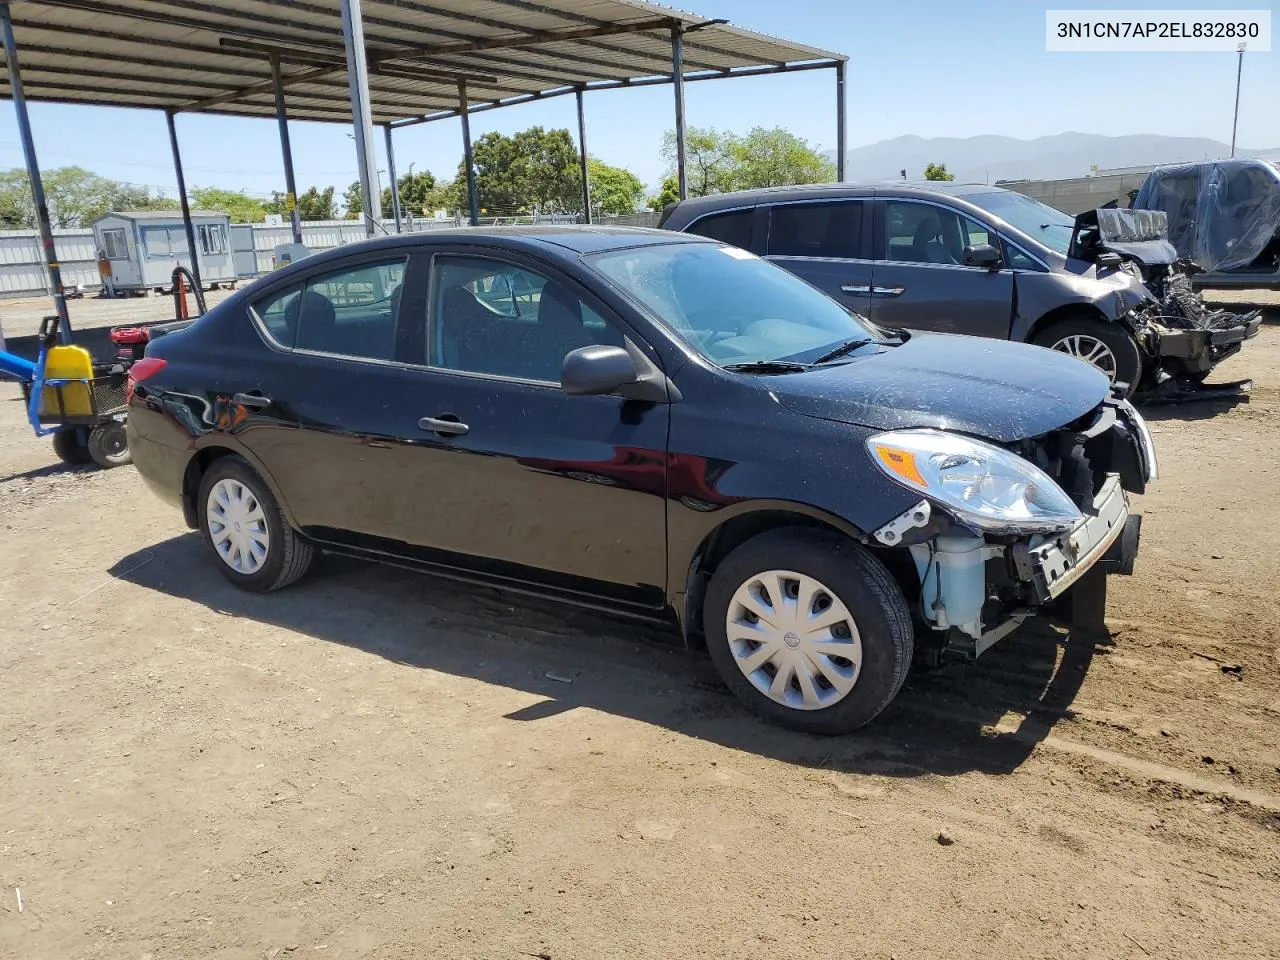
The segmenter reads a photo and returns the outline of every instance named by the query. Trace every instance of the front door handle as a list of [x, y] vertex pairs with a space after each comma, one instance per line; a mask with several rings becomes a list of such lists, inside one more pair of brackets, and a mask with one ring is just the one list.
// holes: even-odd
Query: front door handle
[[899, 296], [905, 292], [905, 288], [901, 286], [887, 287], [876, 286], [871, 288], [871, 295], [877, 297], [895, 297]]
[[235, 393], [232, 399], [235, 404], [254, 409], [260, 409], [269, 406], [272, 402], [271, 398], [255, 393]]
[[466, 435], [469, 431], [469, 426], [457, 420], [455, 416], [447, 414], [439, 418], [424, 417], [417, 422], [421, 430], [434, 432], [440, 435], [449, 436], [459, 436]]
[[868, 285], [844, 284], [840, 288], [843, 293], [854, 295], [865, 295], [871, 293], [872, 288]]

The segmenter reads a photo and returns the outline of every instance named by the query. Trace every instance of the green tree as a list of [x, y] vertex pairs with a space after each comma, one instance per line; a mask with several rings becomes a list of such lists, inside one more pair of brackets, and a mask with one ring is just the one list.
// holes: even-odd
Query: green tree
[[648, 207], [655, 212], [661, 212], [664, 207], [679, 200], [679, 191], [678, 178], [674, 176], [668, 176], [663, 181], [660, 192], [648, 200]]
[[[562, 212], [580, 209], [580, 177], [578, 171], [578, 151], [567, 129], [546, 129], [535, 126], [509, 137], [497, 132], [487, 133], [474, 143], [473, 152], [479, 206], [493, 215], [509, 215], [534, 212]], [[458, 209], [467, 209], [465, 165], [460, 161], [454, 185], [455, 205]]]
[[335, 187], [329, 186], [320, 191], [317, 187], [312, 186], [297, 198], [297, 207], [300, 220], [306, 221], [333, 220], [338, 218], [335, 196]]
[[[732, 148], [737, 138], [732, 133], [722, 132], [712, 128], [689, 127], [686, 132], [686, 164], [688, 193], [692, 196], [700, 196], [733, 190], [736, 161]], [[670, 173], [674, 174], [677, 167], [677, 147], [675, 131], [666, 131], [661, 151]]]
[[836, 176], [835, 164], [802, 139], [780, 127], [769, 129], [755, 127], [743, 137], [733, 139], [728, 148], [734, 164], [732, 179], [733, 189], [749, 189], [788, 185], [821, 183], [834, 181]]
[[[745, 135], [708, 128], [688, 128], [686, 139], [688, 194], [694, 196], [761, 187], [828, 182], [835, 179], [836, 172], [834, 164], [803, 139], [782, 128], [755, 127]], [[668, 131], [664, 138], [662, 153], [670, 174], [676, 171], [676, 145], [674, 132]]]
[[607, 214], [624, 215], [635, 213], [645, 188], [641, 180], [629, 170], [608, 165], [594, 158], [588, 157], [588, 175], [593, 215]]
[[351, 183], [344, 193], [342, 200], [345, 213], [345, 218], [351, 220], [360, 218], [363, 212], [363, 201], [361, 184], [359, 180]]
[[[407, 173], [398, 178], [398, 192], [402, 211], [407, 215], [421, 217], [436, 186], [435, 178], [428, 170], [417, 173]], [[393, 209], [390, 186], [382, 190], [382, 206], [384, 215], [390, 215]]]
[[236, 191], [213, 187], [197, 187], [190, 190], [189, 199], [193, 209], [223, 212], [229, 215], [234, 223], [252, 223], [261, 222], [268, 211], [264, 202], [242, 191]]
[[925, 180], [932, 181], [954, 181], [954, 175], [948, 172], [945, 164], [929, 163], [926, 167], [924, 173]]
[[[56, 227], [84, 226], [110, 210], [177, 209], [179, 203], [145, 187], [105, 178], [77, 166], [44, 171], [43, 179], [51, 223]], [[11, 228], [31, 228], [35, 226], [35, 210], [26, 170], [18, 168], [0, 173], [0, 225]]]

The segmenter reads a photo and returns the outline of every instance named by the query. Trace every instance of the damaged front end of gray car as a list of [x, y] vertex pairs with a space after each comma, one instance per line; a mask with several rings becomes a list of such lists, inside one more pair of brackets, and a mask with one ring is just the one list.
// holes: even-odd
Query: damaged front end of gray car
[[1142, 352], [1142, 368], [1133, 392], [1145, 399], [1189, 397], [1205, 391], [1246, 393], [1251, 383], [1243, 380], [1206, 389], [1203, 382], [1218, 365], [1241, 350], [1245, 342], [1258, 334], [1262, 311], [1237, 312], [1223, 309], [1210, 309], [1192, 286], [1192, 276], [1202, 271], [1196, 263], [1179, 257], [1168, 237], [1168, 217], [1161, 211], [1102, 208], [1081, 213], [1075, 220], [1069, 256], [1129, 274], [1143, 285], [1148, 296], [1117, 318], [1128, 329]]

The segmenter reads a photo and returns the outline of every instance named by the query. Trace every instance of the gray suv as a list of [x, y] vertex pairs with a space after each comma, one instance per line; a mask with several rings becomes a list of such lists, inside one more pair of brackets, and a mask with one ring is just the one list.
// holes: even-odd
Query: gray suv
[[667, 229], [695, 233], [733, 244], [780, 264], [880, 326], [972, 335], [1029, 342], [1079, 356], [1132, 391], [1200, 380], [1258, 330], [1258, 316], [1208, 310], [1190, 287], [1189, 272], [1168, 241], [1164, 215], [1123, 210], [1090, 211], [1077, 219], [1020, 194], [990, 186], [952, 184], [845, 183], [828, 185], [774, 188], [693, 198], [668, 206], [660, 225]]

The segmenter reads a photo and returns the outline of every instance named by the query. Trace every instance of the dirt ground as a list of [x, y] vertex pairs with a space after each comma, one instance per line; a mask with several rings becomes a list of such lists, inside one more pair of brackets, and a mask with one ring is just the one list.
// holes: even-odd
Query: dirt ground
[[1280, 327], [1272, 325], [1221, 373], [1257, 379], [1249, 405], [1150, 409], [1164, 477], [1142, 502], [1145, 543], [1134, 578], [1112, 580], [1109, 641], [1094, 647], [1036, 627], [1002, 642], [980, 661], [910, 678], [897, 703], [858, 737], [811, 739], [754, 722], [716, 682], [708, 662], [650, 630], [332, 558], [296, 587], [262, 598], [229, 588], [177, 514], [149, 496], [134, 471], [65, 470], [26, 428], [13, 385], [0, 387], [0, 957], [22, 958], [380, 958], [1021, 958], [1280, 957], [1280, 519]]

